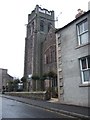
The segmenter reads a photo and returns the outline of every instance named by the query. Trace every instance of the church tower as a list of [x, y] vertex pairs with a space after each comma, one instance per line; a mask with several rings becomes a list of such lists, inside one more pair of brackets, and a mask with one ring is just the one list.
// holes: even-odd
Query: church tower
[[26, 30], [27, 29], [25, 41], [25, 51], [24, 66], [24, 75], [27, 79], [29, 75], [39, 75], [40, 77], [41, 73], [42, 61], [42, 57], [41, 44], [45, 39], [45, 38], [49, 31], [51, 26], [55, 27], [54, 20], [54, 11], [48, 11], [48, 10], [43, 8], [43, 10], [40, 6], [36, 5], [35, 9], [30, 13], [32, 14], [28, 14], [28, 22], [27, 26]]

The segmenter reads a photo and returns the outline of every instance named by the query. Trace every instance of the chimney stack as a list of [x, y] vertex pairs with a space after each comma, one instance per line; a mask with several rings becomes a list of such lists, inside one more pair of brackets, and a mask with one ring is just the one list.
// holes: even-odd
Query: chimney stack
[[77, 18], [81, 16], [81, 15], [85, 13], [83, 10], [79, 9], [77, 10], [78, 12], [78, 14], [76, 14], [75, 18]]

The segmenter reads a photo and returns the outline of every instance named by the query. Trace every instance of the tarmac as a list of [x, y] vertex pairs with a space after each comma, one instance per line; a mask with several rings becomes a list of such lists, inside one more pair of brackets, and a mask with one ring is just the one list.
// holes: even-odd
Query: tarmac
[[64, 114], [68, 116], [71, 116], [73, 118], [77, 118], [81, 119], [85, 118], [86, 119], [90, 119], [90, 107], [86, 107], [73, 105], [63, 104], [59, 103], [57, 99], [53, 98], [50, 100], [45, 101], [47, 100], [38, 100], [27, 98], [17, 97], [15, 96], [1, 95], [3, 97], [17, 101], [21, 102], [35, 106], [50, 110], [51, 111], [58, 112], [62, 114]]

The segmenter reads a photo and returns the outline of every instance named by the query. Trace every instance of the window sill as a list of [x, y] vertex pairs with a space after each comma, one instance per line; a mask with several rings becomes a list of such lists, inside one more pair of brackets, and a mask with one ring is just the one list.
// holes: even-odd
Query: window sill
[[88, 84], [80, 84], [79, 87], [90, 87], [90, 83], [86, 83]]
[[90, 44], [90, 41], [89, 43], [77, 46], [76, 49], [78, 49], [82, 47], [86, 46]]

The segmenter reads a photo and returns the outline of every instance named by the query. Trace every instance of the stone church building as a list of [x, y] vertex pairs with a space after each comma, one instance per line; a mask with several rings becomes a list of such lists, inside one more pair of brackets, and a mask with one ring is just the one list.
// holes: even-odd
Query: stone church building
[[[28, 14], [28, 18], [27, 31], [25, 41], [25, 50], [24, 67], [24, 77], [29, 78], [29, 76], [36, 75], [38, 75], [40, 77], [45, 73], [47, 72], [47, 65], [48, 67], [48, 71], [52, 70], [56, 72], [56, 50], [55, 43], [56, 45], [55, 34], [55, 26], [54, 15], [54, 11], [48, 11], [48, 10], [43, 8], [43, 10], [40, 6], [36, 5], [35, 9], [30, 13], [32, 14]], [[46, 60], [46, 64], [44, 64], [45, 62], [45, 58]], [[52, 33], [53, 31], [54, 33], [54, 34]], [[50, 53], [50, 54], [47, 53], [51, 52]], [[46, 50], [46, 54], [45, 52]], [[45, 57], [46, 55], [46, 59]], [[54, 62], [54, 66], [53, 64]], [[33, 84], [32, 82], [31, 84]], [[40, 83], [39, 84], [40, 86]]]

